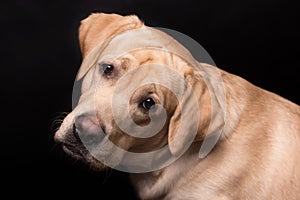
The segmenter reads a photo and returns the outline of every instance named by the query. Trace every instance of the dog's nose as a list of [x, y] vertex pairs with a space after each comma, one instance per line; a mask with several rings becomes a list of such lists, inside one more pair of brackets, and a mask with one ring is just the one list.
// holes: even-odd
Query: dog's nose
[[102, 140], [105, 136], [104, 132], [100, 125], [98, 120], [93, 117], [86, 115], [81, 115], [77, 117], [76, 118], [74, 124], [74, 131], [75, 137], [79, 137], [79, 138], [82, 142], [82, 143], [87, 145], [94, 144], [101, 142]]

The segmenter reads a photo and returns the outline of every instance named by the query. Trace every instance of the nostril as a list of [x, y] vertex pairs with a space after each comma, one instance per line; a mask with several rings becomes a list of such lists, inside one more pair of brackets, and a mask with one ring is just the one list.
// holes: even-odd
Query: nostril
[[75, 120], [73, 127], [74, 136], [84, 144], [87, 145], [93, 144], [101, 142], [105, 135], [103, 130], [97, 122], [96, 120], [93, 120], [93, 118], [89, 116], [83, 115], [79, 115]]

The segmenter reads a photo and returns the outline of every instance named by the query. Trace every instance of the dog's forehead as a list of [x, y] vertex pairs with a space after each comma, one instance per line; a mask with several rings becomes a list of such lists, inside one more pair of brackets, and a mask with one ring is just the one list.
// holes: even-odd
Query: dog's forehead
[[114, 37], [108, 41], [97, 46], [87, 56], [84, 60], [77, 75], [77, 80], [81, 79], [94, 65], [99, 59], [103, 60], [108, 59], [112, 60], [124, 56], [130, 52], [134, 51], [147, 49], [160, 50], [171, 52], [177, 55], [192, 63], [196, 61], [195, 60], [189, 51], [183, 46], [173, 38], [167, 34], [157, 29], [145, 26], [140, 28], [126, 31]]

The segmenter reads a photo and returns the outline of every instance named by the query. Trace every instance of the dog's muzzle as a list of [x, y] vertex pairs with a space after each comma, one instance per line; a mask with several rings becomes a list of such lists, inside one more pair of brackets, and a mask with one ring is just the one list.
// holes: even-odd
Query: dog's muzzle
[[105, 138], [105, 135], [104, 128], [99, 125], [98, 120], [96, 120], [92, 117], [91, 116], [86, 114], [82, 114], [82, 115], [77, 116], [74, 121], [73, 126], [63, 138], [57, 139], [56, 138], [57, 142], [61, 143], [65, 151], [70, 154], [76, 157], [84, 157], [89, 153], [88, 150], [97, 145]]

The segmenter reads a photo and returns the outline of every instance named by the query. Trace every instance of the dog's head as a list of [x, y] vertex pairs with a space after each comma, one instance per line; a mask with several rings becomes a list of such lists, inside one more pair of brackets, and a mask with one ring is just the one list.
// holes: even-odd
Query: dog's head
[[[60, 128], [55, 135], [55, 139], [62, 144], [65, 151], [75, 157], [84, 160], [98, 169], [103, 169], [107, 165], [118, 165], [126, 156], [124, 152], [143, 153], [151, 151], [156, 151], [166, 146], [171, 155], [179, 155], [188, 148], [185, 144], [203, 139], [211, 117], [210, 108], [210, 95], [199, 73], [195, 70], [195, 66], [185, 58], [191, 57], [188, 52], [173, 39], [160, 31], [147, 27], [135, 16], [122, 16], [114, 14], [94, 14], [83, 20], [79, 32], [79, 39], [83, 58], [83, 62], [77, 78], [82, 82], [79, 101], [74, 109], [64, 120]], [[187, 55], [183, 58], [178, 54]], [[201, 110], [201, 117], [199, 118], [199, 110]]]

